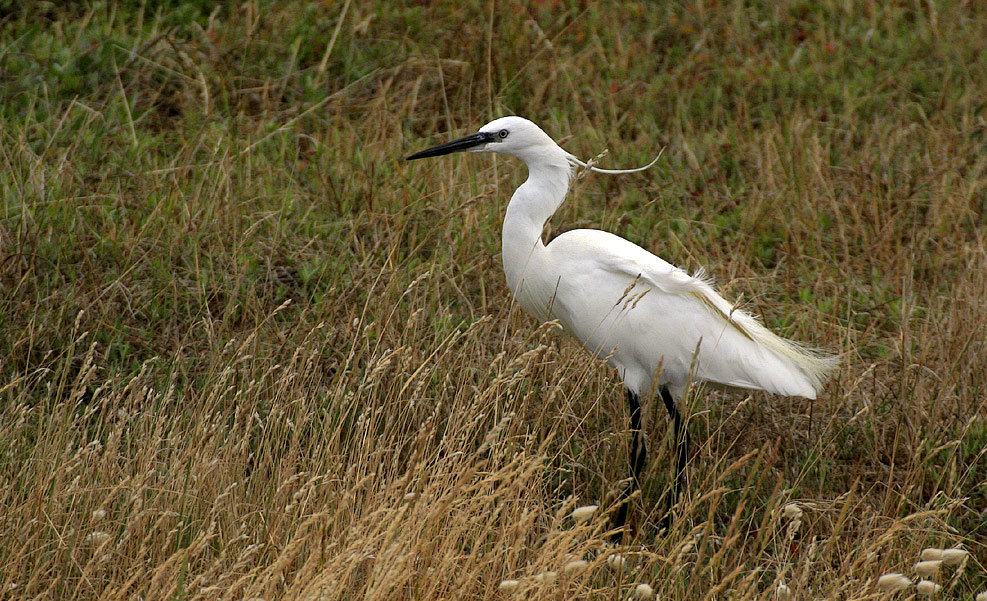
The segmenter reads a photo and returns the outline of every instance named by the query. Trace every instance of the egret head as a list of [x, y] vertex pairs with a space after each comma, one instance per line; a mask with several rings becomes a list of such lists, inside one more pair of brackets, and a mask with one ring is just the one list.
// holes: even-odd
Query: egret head
[[496, 152], [513, 156], [529, 163], [547, 150], [559, 148], [551, 138], [534, 123], [524, 118], [516, 116], [507, 116], [495, 120], [482, 127], [478, 132], [453, 141], [435, 146], [409, 156], [406, 160], [412, 160], [449, 154], [455, 152]]
[[455, 152], [496, 152], [516, 157], [525, 162], [530, 169], [540, 166], [546, 166], [567, 170], [572, 175], [571, 169], [578, 165], [598, 173], [615, 174], [633, 173], [645, 170], [654, 165], [661, 156], [661, 151], [647, 166], [631, 169], [601, 169], [583, 161], [559, 147], [541, 128], [527, 119], [516, 116], [507, 116], [495, 120], [483, 126], [478, 132], [450, 142], [438, 145], [408, 156], [405, 160], [412, 160], [445, 155]]

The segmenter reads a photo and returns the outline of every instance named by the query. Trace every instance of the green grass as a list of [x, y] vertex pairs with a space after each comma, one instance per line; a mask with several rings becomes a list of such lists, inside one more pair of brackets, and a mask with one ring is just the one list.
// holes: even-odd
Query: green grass
[[[987, 413], [986, 312], [987, 13], [975, 2], [510, 2], [246, 3], [118, 2], [0, 4], [0, 541], [0, 597], [77, 599], [196, 598], [368, 599], [505, 598], [500, 579], [523, 579], [525, 598], [625, 599], [634, 582], [650, 581], [662, 599], [767, 598], [784, 581], [798, 598], [873, 598], [882, 572], [909, 572], [922, 547], [961, 545], [972, 552], [965, 565], [941, 572], [944, 598], [971, 598], [987, 584]], [[609, 149], [600, 166], [637, 166], [665, 147], [662, 162], [640, 176], [580, 178], [547, 231], [601, 226], [691, 270], [706, 267], [722, 289], [782, 334], [842, 354], [839, 372], [817, 402], [701, 389], [691, 400], [691, 491], [671, 532], [657, 532], [672, 454], [661, 406], [651, 407], [651, 460], [636, 516], [639, 536], [617, 550], [629, 561], [626, 573], [607, 567], [604, 530], [627, 463], [626, 415], [615, 375], [549, 326], [540, 327], [511, 302], [500, 268], [500, 224], [506, 201], [525, 173], [516, 162], [486, 155], [405, 164], [401, 157], [507, 114], [526, 115], [583, 159]], [[576, 558], [592, 561], [584, 572], [539, 585], [532, 577]], [[568, 512], [585, 504], [601, 504], [596, 520], [574, 527]], [[780, 510], [792, 501], [805, 512], [797, 525]]]

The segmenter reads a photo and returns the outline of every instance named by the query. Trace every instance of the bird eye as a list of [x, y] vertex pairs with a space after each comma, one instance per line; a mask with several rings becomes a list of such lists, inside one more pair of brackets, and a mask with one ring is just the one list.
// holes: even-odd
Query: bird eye
[[508, 130], [504, 129], [503, 129], [498, 132], [498, 136], [502, 139], [506, 138], [508, 135]]

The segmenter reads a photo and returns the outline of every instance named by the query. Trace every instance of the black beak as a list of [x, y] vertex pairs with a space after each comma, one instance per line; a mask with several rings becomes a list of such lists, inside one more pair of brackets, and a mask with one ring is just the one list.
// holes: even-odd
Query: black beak
[[480, 132], [446, 143], [438, 145], [408, 156], [405, 160], [413, 160], [444, 155], [456, 152], [465, 151], [475, 147], [495, 141], [495, 134], [487, 132]]

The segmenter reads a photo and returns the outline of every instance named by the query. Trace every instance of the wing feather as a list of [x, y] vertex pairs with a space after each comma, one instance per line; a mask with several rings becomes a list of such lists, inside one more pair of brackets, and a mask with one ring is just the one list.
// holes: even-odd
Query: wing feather
[[702, 272], [691, 275], [638, 246], [612, 234], [595, 230], [576, 230], [559, 237], [551, 245], [562, 242], [557, 250], [576, 253], [591, 260], [593, 269], [580, 276], [589, 287], [604, 281], [627, 282], [620, 300], [625, 300], [628, 317], [635, 325], [634, 331], [643, 351], [650, 351], [649, 338], [662, 341], [666, 347], [673, 340], [680, 348], [665, 350], [681, 355], [700, 347], [694, 378], [734, 387], [763, 389], [773, 393], [815, 398], [829, 372], [837, 366], [835, 358], [776, 335], [762, 325], [757, 318], [730, 303], [716, 292], [709, 278]]

